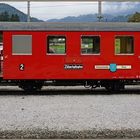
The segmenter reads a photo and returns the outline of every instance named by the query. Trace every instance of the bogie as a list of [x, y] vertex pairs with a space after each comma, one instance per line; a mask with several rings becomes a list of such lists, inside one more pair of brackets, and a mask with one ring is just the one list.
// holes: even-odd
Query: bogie
[[24, 81], [20, 81], [19, 83], [19, 87], [25, 91], [28, 92], [38, 91], [41, 90], [41, 89], [43, 85], [43, 81], [38, 81], [30, 80], [26, 80]]

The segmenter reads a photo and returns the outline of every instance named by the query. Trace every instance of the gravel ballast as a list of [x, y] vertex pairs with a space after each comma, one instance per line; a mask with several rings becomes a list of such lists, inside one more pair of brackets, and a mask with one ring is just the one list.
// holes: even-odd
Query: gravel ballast
[[140, 138], [140, 94], [114, 94], [110, 95], [96, 94], [87, 94], [90, 92], [87, 90], [83, 90], [84, 94], [78, 95], [76, 94], [76, 90], [69, 91], [74, 93], [70, 94], [53, 95], [53, 91], [49, 90], [42, 93], [49, 92], [49, 94], [33, 95], [27, 95], [19, 94], [12, 94], [12, 90], [9, 95], [0, 95], [0, 138]]

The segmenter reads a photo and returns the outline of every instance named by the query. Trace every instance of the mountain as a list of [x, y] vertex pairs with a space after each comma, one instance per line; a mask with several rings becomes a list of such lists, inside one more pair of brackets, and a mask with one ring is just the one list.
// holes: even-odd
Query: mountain
[[[112, 10], [111, 12], [107, 11], [103, 15], [102, 21], [107, 22], [105, 21], [112, 22], [127, 22], [129, 17], [137, 11], [138, 12], [140, 12], [140, 3], [135, 4], [132, 8], [131, 5], [125, 5], [129, 7], [128, 8], [122, 9], [119, 7], [122, 5], [117, 3], [118, 5], [117, 9], [121, 9], [119, 10], [114, 10], [114, 11]], [[72, 16], [68, 16], [61, 19], [52, 19], [46, 21], [48, 22], [94, 22], [98, 21], [97, 14], [86, 14], [88, 15]], [[27, 15], [19, 10], [7, 4], [1, 3], [0, 4], [0, 13], [2, 13], [6, 11], [7, 11], [9, 15], [16, 14], [19, 16], [21, 22], [26, 22], [27, 20]], [[43, 21], [33, 17], [31, 17], [31, 21], [36, 22], [43, 22]], [[106, 13], [110, 13], [111, 14], [106, 14]]]
[[83, 21], [87, 22], [85, 21], [92, 22], [97, 20], [97, 15], [95, 14], [96, 15], [90, 14], [87, 15], [81, 15], [76, 17], [74, 16], [70, 16], [60, 19], [52, 19], [47, 21], [50, 22], [70, 22], [68, 21], [73, 22], [83, 22]]
[[[81, 15], [76, 17], [74, 16], [70, 16], [60, 19], [51, 19], [46, 21], [49, 22], [96, 22], [98, 21], [97, 14], [89, 14], [85, 15]], [[107, 22], [127, 22], [129, 17], [130, 17], [130, 15], [122, 16], [124, 15], [118, 16], [114, 16], [110, 14], [111, 15], [107, 14], [104, 14], [102, 20], [102, 21]]]
[[[27, 15], [24, 13], [13, 7], [9, 5], [4, 3], [0, 3], [0, 13], [2, 13], [6, 11], [7, 11], [9, 15], [16, 14], [19, 16], [21, 22], [26, 22], [27, 20]], [[36, 19], [38, 18], [31, 17], [31, 21], [34, 22], [40, 22], [43, 20]]]
[[[122, 8], [118, 6], [118, 9], [120, 8], [120, 10], [115, 10], [115, 11], [112, 11], [112, 14], [114, 14], [118, 16], [120, 15], [124, 15], [127, 16], [127, 15], [131, 15], [137, 12], [140, 12], [140, 2], [139, 2], [135, 4], [135, 3], [134, 4], [132, 2], [129, 2], [128, 4], [125, 5], [126, 8], [123, 9]], [[118, 5], [120, 5], [118, 4]]]
[[121, 15], [119, 16], [113, 17], [111, 21], [109, 22], [127, 22], [130, 16], [133, 16], [131, 15], [127, 15], [125, 16]]
[[[132, 2], [126, 4], [126, 5], [124, 6], [128, 8], [121, 8], [124, 7], [123, 3], [119, 3], [117, 2], [115, 3], [114, 4], [116, 8], [113, 10], [114, 9], [110, 7], [109, 9], [104, 12], [102, 21], [107, 22], [105, 21], [112, 22], [127, 22], [129, 17], [135, 13], [138, 12], [140, 12], [140, 3], [136, 3], [132, 4]], [[61, 19], [52, 19], [46, 21], [50, 22], [94, 22], [98, 21], [97, 14], [86, 14], [88, 15], [72, 16], [65, 17]], [[107, 14], [108, 13], [110, 14]]]

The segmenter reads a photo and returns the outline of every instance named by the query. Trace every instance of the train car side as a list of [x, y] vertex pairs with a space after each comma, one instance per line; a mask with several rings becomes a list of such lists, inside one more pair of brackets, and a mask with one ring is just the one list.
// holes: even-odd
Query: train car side
[[[69, 31], [67, 26], [66, 30], [60, 29], [60, 26], [56, 31], [54, 27], [49, 30], [45, 29], [33, 30], [9, 30], [3, 31], [4, 53], [4, 58], [3, 79], [6, 80], [16, 81], [19, 86], [24, 89], [40, 89], [45, 83], [57, 85], [82, 85], [94, 87], [98, 87], [103, 86], [109, 90], [113, 90], [124, 89], [125, 84], [139, 84], [140, 74], [140, 50], [139, 46], [140, 42], [140, 31], [137, 26], [134, 28], [129, 28], [129, 26], [123, 30], [119, 30], [118, 25], [113, 25], [111, 29], [106, 27], [105, 30], [97, 26], [99, 30], [92, 25], [93, 30], [91, 29], [85, 30], [85, 26], [78, 28], [77, 24], [72, 24], [72, 29]], [[65, 26], [61, 25], [62, 29]]]
[[[4, 72], [3, 79], [36, 79], [40, 80], [40, 79], [44, 80], [48, 79], [52, 80], [67, 79], [88, 79], [92, 80], [103, 79], [140, 79], [140, 47], [139, 49], [140, 32], [48, 32], [4, 32]], [[32, 46], [30, 54], [22, 53], [16, 54], [12, 53], [12, 37], [16, 35], [22, 36], [25, 35], [31, 36], [32, 40], [31, 41]], [[130, 54], [115, 54], [115, 36], [132, 36], [134, 40], [134, 52]], [[96, 54], [81, 53], [81, 37], [84, 36], [89, 37], [100, 36], [100, 51]], [[65, 53], [61, 54], [49, 53], [47, 52], [48, 48], [48, 44], [47, 39], [48, 36], [55, 36], [59, 37], [63, 36], [66, 37], [66, 44], [65, 49], [66, 49]], [[115, 71], [111, 70], [111, 67], [114, 63]], [[21, 68], [23, 64], [23, 69]]]

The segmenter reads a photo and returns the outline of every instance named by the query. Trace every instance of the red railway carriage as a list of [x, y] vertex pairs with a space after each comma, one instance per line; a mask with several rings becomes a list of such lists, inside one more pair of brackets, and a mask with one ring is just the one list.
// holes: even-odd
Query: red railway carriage
[[102, 86], [109, 90], [117, 90], [124, 89], [125, 84], [135, 84], [139, 83], [140, 75], [140, 23], [0, 23], [0, 30], [3, 34], [4, 54], [3, 75], [2, 79], [7, 80], [14, 82], [18, 85], [25, 90], [34, 90], [41, 89], [45, 82], [47, 84], [62, 85], [89, 85], [93, 87], [97, 87]]

